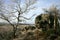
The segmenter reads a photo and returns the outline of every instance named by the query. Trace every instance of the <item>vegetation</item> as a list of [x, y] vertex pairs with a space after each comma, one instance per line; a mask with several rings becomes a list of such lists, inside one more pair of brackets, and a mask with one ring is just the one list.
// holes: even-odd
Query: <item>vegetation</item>
[[[50, 8], [46, 10], [47, 9], [44, 9], [45, 13], [46, 14], [44, 14], [37, 16], [35, 21], [37, 26], [35, 27], [40, 27], [41, 30], [42, 28], [42, 32], [46, 34], [43, 36], [46, 36], [42, 38], [45, 38], [42, 40], [54, 40], [59, 37], [57, 36], [60, 36], [59, 29], [60, 29], [59, 22], [60, 21], [58, 21], [60, 16], [58, 16], [59, 14], [59, 10], [58, 12], [59, 8], [58, 10], [55, 6], [51, 7]], [[40, 16], [41, 16], [41, 17], [40, 18]], [[37, 21], [38, 20], [40, 21]]]
[[[34, 9], [35, 7], [30, 7], [30, 6], [33, 6], [33, 4], [35, 4], [36, 3], [36, 0], [31, 1], [31, 0], [25, 0], [24, 4], [21, 6], [22, 3], [21, 4], [22, 0], [18, 0], [17, 2], [16, 0], [11, 0], [12, 4], [11, 3], [10, 4], [4, 4], [4, 1], [2, 0], [2, 1], [0, 1], [1, 4], [0, 4], [0, 18], [6, 21], [13, 27], [13, 34], [15, 39], [15, 35], [18, 25], [20, 24], [20, 22], [25, 21], [31, 19], [36, 14], [32, 15], [32, 17], [28, 18], [23, 16], [23, 14], [25, 14], [28, 13], [30, 10]], [[22, 20], [21, 18], [23, 18]], [[25, 20], [25, 19], [27, 19]], [[11, 5], [10, 5], [11, 4]], [[7, 5], [7, 6], [6, 5]], [[5, 6], [6, 6], [6, 7]], [[17, 15], [16, 14], [17, 14]]]
[[[16, 0], [11, 0], [12, 4], [8, 6], [8, 5], [7, 6], [4, 4], [4, 1], [2, 0], [2, 1], [0, 1], [0, 18], [7, 22], [7, 23], [11, 24], [5, 27], [5, 26], [3, 27], [4, 24], [2, 23], [0, 24], [1, 27], [0, 27], [0, 40], [60, 40], [60, 24], [59, 24], [59, 21], [60, 21], [60, 16], [59, 15], [60, 15], [59, 9], [56, 7], [54, 6], [49, 8], [49, 9], [44, 9], [44, 14], [41, 14], [39, 15], [35, 18], [35, 26], [30, 26], [30, 25], [26, 26], [24, 24], [23, 26], [19, 25], [21, 21], [22, 22], [23, 21], [23, 22], [30, 19], [36, 14], [32, 15], [32, 17], [31, 18], [24, 17], [24, 15], [22, 15], [28, 13], [30, 10], [34, 9], [35, 7], [30, 7], [33, 6], [33, 4], [35, 4], [36, 3], [36, 0], [25, 0], [24, 5], [21, 5], [22, 4], [22, 1], [20, 0], [17, 1]], [[6, 28], [6, 27], [10, 26], [9, 28]], [[13, 27], [10, 29], [11, 26]], [[9, 10], [8, 8], [10, 8]], [[23, 18], [22, 20], [21, 18]], [[10, 29], [9, 31], [8, 29]], [[16, 14], [18, 14], [16, 15]], [[25, 19], [27, 19], [25, 20]], [[5, 5], [5, 6], [4, 5]], [[5, 7], [6, 6], [6, 7]], [[5, 29], [6, 28], [6, 29]]]

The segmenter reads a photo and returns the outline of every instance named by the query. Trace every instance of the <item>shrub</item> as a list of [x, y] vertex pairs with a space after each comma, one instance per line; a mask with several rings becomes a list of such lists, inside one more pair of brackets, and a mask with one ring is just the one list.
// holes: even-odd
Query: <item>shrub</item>
[[12, 31], [6, 32], [7, 31], [4, 32], [0, 32], [0, 40], [12, 40], [13, 36], [13, 32]]

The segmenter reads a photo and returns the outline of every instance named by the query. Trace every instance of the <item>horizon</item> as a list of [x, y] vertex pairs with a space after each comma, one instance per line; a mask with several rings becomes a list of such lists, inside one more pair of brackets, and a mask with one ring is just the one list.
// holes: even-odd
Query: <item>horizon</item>
[[[53, 6], [53, 4], [58, 6], [59, 9], [60, 7], [60, 0], [38, 0], [36, 4], [35, 2], [35, 5], [37, 9], [33, 10], [32, 9], [29, 13], [22, 15], [24, 16], [28, 18], [30, 18], [33, 14], [37, 14], [31, 19], [29, 20], [25, 20], [27, 21], [22, 23], [27, 23], [32, 24], [30, 23], [34, 24], [35, 22], [35, 18], [38, 14], [39, 15], [44, 12], [43, 9], [45, 8], [49, 8], [52, 4]], [[11, 4], [12, 4], [10, 0], [4, 0], [6, 5]], [[4, 24], [4, 21], [0, 20], [0, 22], [3, 22]], [[22, 4], [24, 1], [25, 0], [22, 0]]]

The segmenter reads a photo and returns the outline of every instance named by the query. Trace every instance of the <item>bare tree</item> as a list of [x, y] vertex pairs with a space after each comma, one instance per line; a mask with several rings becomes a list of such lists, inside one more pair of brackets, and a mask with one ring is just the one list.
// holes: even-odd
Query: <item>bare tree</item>
[[[2, 10], [0, 14], [0, 18], [7, 21], [10, 25], [13, 26], [13, 35], [15, 39], [15, 34], [16, 34], [16, 31], [19, 24], [20, 24], [21, 21], [24, 21], [24, 19], [30, 20], [36, 14], [32, 15], [32, 17], [29, 18], [26, 18], [26, 17], [25, 18], [23, 14], [28, 13], [31, 9], [34, 9], [36, 7], [33, 4], [35, 4], [36, 3], [36, 0], [24, 0], [24, 2], [22, 3], [22, 0], [11, 0], [11, 3], [7, 5], [2, 9], [1, 10]], [[21, 19], [22, 17], [23, 19]], [[13, 22], [15, 22], [13, 23]], [[14, 24], [15, 23], [15, 24]]]

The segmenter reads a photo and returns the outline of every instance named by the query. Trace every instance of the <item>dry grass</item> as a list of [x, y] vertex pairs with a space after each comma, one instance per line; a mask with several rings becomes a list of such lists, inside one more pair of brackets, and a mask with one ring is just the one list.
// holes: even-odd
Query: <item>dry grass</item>
[[[30, 29], [26, 31], [27, 30], [22, 31], [21, 29], [24, 29], [22, 28], [29, 26], [27, 25], [19, 25], [16, 33], [17, 37], [14, 39], [13, 38], [12, 34], [13, 32], [12, 33], [13, 27], [10, 25], [6, 25], [4, 26], [0, 26], [0, 40], [40, 40], [44, 40], [45, 35], [46, 37], [45, 33], [42, 32], [42, 30], [35, 28], [37, 29], [31, 30]], [[58, 40], [60, 39], [59, 37]], [[2, 34], [2, 38], [1, 36]], [[57, 39], [56, 38], [56, 40], [57, 40]]]

